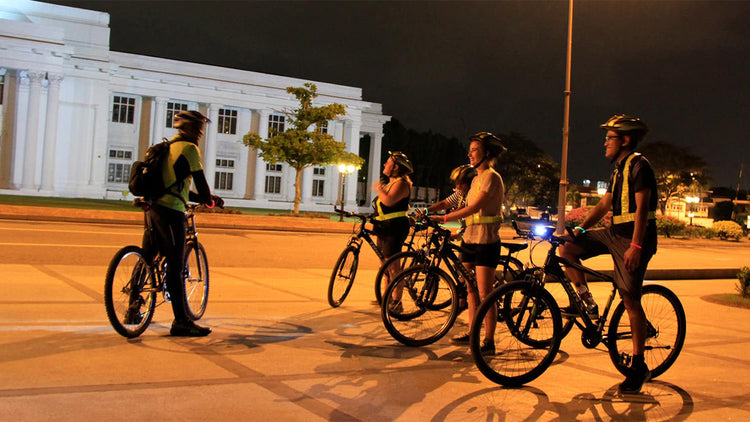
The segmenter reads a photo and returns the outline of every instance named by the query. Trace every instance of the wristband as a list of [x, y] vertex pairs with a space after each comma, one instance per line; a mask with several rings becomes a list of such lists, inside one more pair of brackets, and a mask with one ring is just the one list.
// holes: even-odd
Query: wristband
[[424, 210], [424, 214], [426, 217], [429, 213], [429, 212], [428, 208], [425, 208]]
[[209, 204], [206, 204], [206, 207], [210, 209], [215, 207], [215, 202], [212, 198], [209, 206]]
[[583, 227], [579, 226], [575, 226], [574, 229], [574, 230], [576, 229], [580, 230], [582, 234], [586, 232], [586, 231]]
[[445, 224], [447, 223], [447, 214], [444, 215], [443, 224]]
[[638, 243], [631, 242], [630, 245], [631, 246], [638, 248], [638, 249], [642, 249], [642, 246], [637, 244]]

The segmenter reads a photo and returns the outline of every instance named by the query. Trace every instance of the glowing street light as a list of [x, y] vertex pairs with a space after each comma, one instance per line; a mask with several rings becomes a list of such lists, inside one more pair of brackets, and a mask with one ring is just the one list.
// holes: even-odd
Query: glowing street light
[[[359, 168], [352, 164], [346, 163], [338, 163], [339, 177], [339, 194], [337, 204], [340, 210], [344, 212], [346, 185], [346, 176], [350, 175]], [[343, 222], [343, 214], [339, 214], [340, 217], [338, 221]]]

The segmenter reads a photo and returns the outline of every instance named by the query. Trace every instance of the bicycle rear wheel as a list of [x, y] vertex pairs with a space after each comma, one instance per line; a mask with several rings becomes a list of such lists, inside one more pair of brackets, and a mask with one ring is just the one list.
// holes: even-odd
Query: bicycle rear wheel
[[335, 308], [340, 306], [346, 298], [349, 293], [354, 281], [356, 275], [358, 264], [358, 259], [359, 249], [350, 244], [340, 255], [336, 263], [331, 276], [328, 289], [328, 301], [330, 306]]
[[[658, 285], [644, 285], [642, 292], [641, 303], [647, 319], [647, 335], [644, 354], [645, 361], [651, 371], [651, 377], [655, 378], [662, 374], [674, 363], [682, 349], [686, 334], [686, 319], [683, 307], [675, 294], [666, 287]], [[614, 311], [608, 331], [607, 337], [610, 357], [619, 372], [626, 376], [633, 353], [632, 342], [632, 333], [629, 319], [626, 315], [624, 304], [620, 302]]]
[[128, 338], [135, 338], [144, 332], [152, 320], [155, 308], [156, 292], [153, 288], [153, 274], [145, 260], [143, 250], [136, 246], [128, 246], [119, 250], [112, 259], [107, 270], [104, 289], [104, 298], [106, 311], [109, 321], [117, 333]]
[[378, 305], [382, 305], [382, 298], [386, 289], [387, 289], [390, 279], [387, 269], [393, 262], [398, 262], [399, 273], [406, 269], [418, 263], [424, 262], [425, 255], [423, 251], [419, 250], [413, 251], [405, 251], [394, 255], [385, 260], [376, 274], [375, 285], [374, 284], [376, 298]]
[[496, 280], [503, 282], [507, 282], [517, 280], [519, 279], [524, 271], [524, 264], [518, 259], [514, 257], [506, 255], [500, 255], [495, 275]]
[[184, 273], [186, 304], [186, 309], [189, 317], [193, 320], [198, 320], [204, 315], [207, 305], [209, 289], [209, 272], [206, 253], [203, 245], [196, 241], [190, 241], [186, 247], [185, 266]]
[[[544, 289], [524, 281], [515, 281], [497, 288], [486, 297], [476, 313], [470, 335], [470, 344], [473, 357], [480, 372], [493, 382], [506, 386], [519, 386], [534, 380], [546, 370], [554, 359], [559, 349], [562, 324], [558, 306], [550, 294]], [[503, 320], [496, 323], [493, 339], [495, 347], [495, 353], [491, 355], [480, 354], [481, 343], [487, 331], [491, 330], [486, 324], [495, 319], [494, 312], [497, 308], [500, 313], [497, 318]]]
[[435, 308], [435, 303], [441, 303], [458, 304], [456, 287], [449, 275], [441, 269], [432, 267], [412, 267], [402, 272], [388, 287], [383, 297], [383, 303], [381, 309], [381, 316], [384, 324], [389, 333], [397, 340], [403, 344], [410, 346], [421, 346], [433, 343], [441, 338], [452, 328], [458, 314], [457, 305], [440, 308]]

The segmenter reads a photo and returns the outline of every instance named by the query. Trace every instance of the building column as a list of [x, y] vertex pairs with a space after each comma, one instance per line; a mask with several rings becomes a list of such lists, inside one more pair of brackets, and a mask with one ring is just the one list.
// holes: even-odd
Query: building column
[[[344, 134], [345, 150], [355, 155], [359, 153], [360, 139], [360, 132], [361, 123], [358, 121], [345, 121]], [[358, 208], [357, 199], [357, 176], [358, 172], [356, 169], [354, 173], [345, 175], [346, 196], [345, 201], [347, 209], [353, 210]]]
[[164, 136], [164, 130], [166, 123], [166, 103], [169, 99], [165, 97], [154, 97], [154, 109], [153, 136], [151, 140], [151, 145], [160, 142]]
[[368, 160], [368, 171], [366, 187], [367, 191], [366, 197], [371, 201], [376, 196], [372, 191], [372, 186], [376, 181], [380, 179], [380, 175], [382, 171], [381, 156], [382, 143], [383, 133], [370, 133], [370, 148]]
[[26, 189], [37, 189], [36, 176], [37, 158], [38, 131], [40, 115], [39, 111], [41, 91], [41, 82], [45, 75], [44, 72], [29, 71], [25, 73], [30, 85], [27, 117], [26, 126], [26, 136], [24, 152], [24, 164], [21, 188]]
[[313, 204], [312, 191], [313, 169], [312, 167], [307, 167], [302, 171], [301, 202], [303, 204]]
[[63, 78], [62, 74], [50, 74], [47, 76], [48, 84], [47, 106], [44, 139], [44, 146], [42, 166], [42, 182], [41, 189], [45, 191], [54, 191], [56, 149], [59, 103], [60, 84]]
[[[266, 165], [265, 161], [258, 155], [256, 159], [255, 178], [254, 199], [257, 201], [261, 201], [265, 200], [265, 187]], [[268, 122], [271, 111], [267, 109], [260, 110], [260, 116], [258, 130], [258, 135], [264, 140], [268, 138], [269, 129], [268, 126]]]
[[214, 189], [215, 172], [216, 168], [217, 142], [217, 136], [218, 130], [216, 125], [218, 124], [218, 115], [221, 105], [211, 103], [208, 108], [208, 117], [213, 124], [206, 126], [205, 133], [206, 142], [204, 162], [204, 172], [208, 184], [211, 189]]

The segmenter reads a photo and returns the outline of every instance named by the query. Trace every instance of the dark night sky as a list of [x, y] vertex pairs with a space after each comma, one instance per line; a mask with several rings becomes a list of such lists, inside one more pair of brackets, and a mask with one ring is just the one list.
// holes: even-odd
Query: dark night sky
[[[527, 136], [559, 162], [561, 155], [568, 1], [425, 2], [227, 1], [51, 1], [55, 3], [110, 13], [111, 50], [161, 57], [361, 87], [365, 100], [383, 104], [384, 113], [400, 120], [406, 127], [463, 138], [476, 131], [517, 132]], [[574, 7], [571, 121], [568, 174], [572, 183], [606, 178], [610, 168], [604, 155], [603, 134], [597, 126], [615, 113], [639, 114], [652, 128], [649, 138], [685, 146], [708, 162], [716, 185], [736, 187], [741, 163], [750, 166], [747, 127], [750, 116], [750, 1], [594, 1], [576, 0]], [[742, 188], [750, 188], [750, 177], [743, 177]]]

